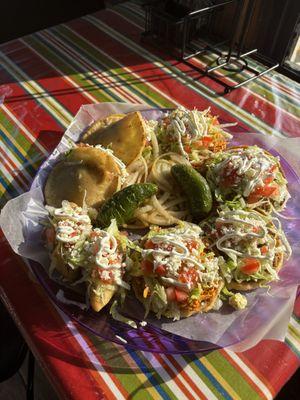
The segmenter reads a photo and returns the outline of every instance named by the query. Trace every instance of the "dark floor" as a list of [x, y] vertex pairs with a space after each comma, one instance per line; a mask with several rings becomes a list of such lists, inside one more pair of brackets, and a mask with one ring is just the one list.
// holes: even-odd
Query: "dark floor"
[[[27, 365], [27, 356], [19, 371], [12, 377], [4, 382], [0, 383], [0, 400], [24, 400], [26, 397], [27, 366]], [[42, 370], [36, 362], [35, 365], [35, 370], [34, 393], [34, 400], [57, 400], [59, 399], [56, 394]]]
[[300, 369], [297, 370], [297, 371], [290, 380], [279, 393], [277, 397], [276, 396], [276, 400], [298, 400], [300, 397], [300, 393], [299, 395], [300, 389]]
[[0, 43], [31, 33], [44, 28], [76, 18], [86, 14], [94, 12], [104, 8], [105, 4], [105, 0], [91, 0], [85, 1], [63, 0], [53, 0], [49, 1], [39, 0], [16, 0], [10, 1], [0, 0], [1, 23], [0, 26]]

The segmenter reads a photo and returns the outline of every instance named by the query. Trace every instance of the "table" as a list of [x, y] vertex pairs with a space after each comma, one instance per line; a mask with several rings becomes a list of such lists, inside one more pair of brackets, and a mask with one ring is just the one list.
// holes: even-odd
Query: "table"
[[[210, 105], [212, 112], [229, 122], [236, 121], [245, 132], [259, 132], [287, 137], [300, 136], [298, 101], [300, 97], [300, 88], [294, 82], [275, 72], [260, 79], [223, 97], [213, 95], [217, 84], [185, 64], [180, 63], [157, 49], [140, 43], [140, 35], [143, 30], [143, 12], [135, 2], [121, 5], [0, 45], [0, 98], [3, 102], [0, 111], [0, 156], [2, 161], [0, 180], [1, 206], [8, 200], [27, 190], [40, 164], [55, 147], [64, 131], [82, 104], [113, 101], [145, 103], [155, 107], [172, 107], [180, 104], [201, 109]], [[130, 350], [93, 336], [74, 323], [53, 305], [22, 259], [14, 255], [2, 235], [1, 240], [0, 294], [32, 351], [62, 399], [177, 399], [272, 399], [299, 366], [300, 344], [300, 301], [298, 296], [284, 343], [268, 340], [243, 353], [236, 353], [224, 349], [204, 354], [176, 356], [154, 354]], [[203, 60], [191, 59], [192, 64], [201, 66], [203, 61], [210, 61], [208, 56]]]

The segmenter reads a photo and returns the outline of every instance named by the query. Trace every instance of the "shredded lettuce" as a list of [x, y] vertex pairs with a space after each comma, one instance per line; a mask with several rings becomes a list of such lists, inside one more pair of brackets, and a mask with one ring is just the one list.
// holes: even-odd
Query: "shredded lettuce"
[[137, 329], [137, 326], [136, 322], [122, 315], [118, 312], [117, 307], [118, 305], [117, 300], [114, 300], [110, 308], [110, 314], [111, 314], [113, 319], [124, 323], [130, 326], [135, 329]]
[[189, 297], [190, 300], [198, 300], [200, 296], [201, 292], [200, 288], [198, 287], [196, 288], [195, 288], [190, 292]]
[[162, 314], [167, 308], [168, 304], [166, 292], [164, 286], [161, 285], [156, 279], [152, 279], [145, 276], [145, 280], [146, 286], [150, 287], [150, 291], [151, 295], [145, 299], [144, 303], [145, 309], [145, 319], [149, 313], [151, 308], [154, 312], [155, 312], [158, 319], [160, 319]]

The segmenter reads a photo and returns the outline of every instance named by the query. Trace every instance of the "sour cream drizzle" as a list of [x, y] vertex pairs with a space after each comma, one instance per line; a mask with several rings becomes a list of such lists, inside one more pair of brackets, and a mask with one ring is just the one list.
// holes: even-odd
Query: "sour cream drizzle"
[[[196, 267], [198, 271], [200, 279], [201, 281], [201, 274], [205, 273], [205, 265], [197, 259], [197, 254], [194, 255], [193, 252], [188, 249], [186, 241], [194, 240], [198, 238], [201, 230], [198, 226], [196, 231], [190, 230], [188, 229], [182, 232], [174, 233], [168, 233], [151, 237], [151, 242], [162, 246], [162, 248], [152, 249], [146, 249], [142, 250], [143, 257], [151, 254], [153, 258], [153, 268], [154, 272], [160, 265], [166, 266], [166, 276], [159, 278], [164, 282], [171, 285], [190, 290], [193, 284], [189, 282], [179, 282], [177, 278], [179, 274], [178, 271], [182, 266], [183, 262], [187, 270], [192, 267]], [[172, 249], [167, 249], [168, 245]], [[197, 248], [194, 252], [198, 253]], [[163, 249], [165, 244], [166, 249]]]
[[76, 222], [78, 222], [90, 224], [91, 222], [90, 218], [89, 217], [84, 210], [84, 209], [78, 206], [77, 205], [66, 200], [62, 201], [62, 207], [60, 208], [56, 208], [48, 207], [50, 214], [52, 210], [52, 215], [58, 219], [67, 219], [72, 220]]
[[117, 249], [117, 241], [114, 236], [110, 235], [108, 232], [99, 229], [95, 229], [93, 234], [97, 233], [97, 237], [95, 241], [94, 241], [92, 245], [92, 249], [96, 249], [94, 257], [95, 257], [95, 261], [96, 265], [106, 270], [112, 270], [121, 268], [121, 263], [119, 258], [118, 258], [116, 253]]
[[[219, 218], [216, 219], [216, 224], [221, 223], [223, 228], [221, 228], [221, 236], [214, 244], [218, 249], [226, 254], [231, 259], [236, 262], [238, 257], [247, 258], [253, 258], [261, 260], [273, 260], [275, 255], [275, 240], [268, 233], [268, 228], [265, 221], [257, 213], [238, 210], [234, 211], [222, 211]], [[255, 244], [255, 252], [251, 252], [251, 247], [249, 246], [250, 252], [243, 252], [237, 249], [242, 240], [249, 240], [249, 244]], [[258, 243], [258, 239], [261, 244], [266, 244], [268, 247], [268, 254], [265, 255], [259, 254]], [[239, 218], [241, 216], [245, 217], [245, 219]], [[254, 231], [258, 229], [258, 233]], [[230, 247], [228, 247], [228, 243], [230, 243]], [[279, 233], [282, 237], [281, 232]]]
[[111, 278], [113, 278], [114, 283], [125, 288], [126, 289], [130, 289], [130, 287], [126, 282], [122, 280], [122, 267], [126, 265], [122, 261], [122, 255], [118, 251], [118, 243], [115, 237], [109, 233], [103, 230], [97, 228], [93, 230], [93, 236], [92, 240], [86, 247], [86, 251], [92, 253], [89, 261], [95, 264], [100, 270], [99, 278], [105, 280]]
[[[235, 171], [240, 180], [245, 174], [246, 176], [245, 185], [242, 189], [242, 195], [247, 198], [255, 188], [264, 184], [263, 178], [274, 175], [275, 173], [269, 172], [270, 168], [274, 165], [274, 161], [267, 156], [262, 150], [250, 148], [251, 149], [246, 149], [235, 151], [231, 154], [224, 160], [215, 166], [216, 176], [220, 176], [220, 171], [226, 167], [228, 170], [228, 174], [230, 174], [230, 170]], [[229, 166], [232, 168], [228, 168]]]

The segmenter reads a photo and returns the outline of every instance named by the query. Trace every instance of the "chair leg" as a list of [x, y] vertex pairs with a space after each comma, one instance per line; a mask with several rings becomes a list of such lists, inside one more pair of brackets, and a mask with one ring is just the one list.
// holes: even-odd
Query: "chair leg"
[[28, 363], [27, 380], [26, 399], [27, 400], [34, 400], [34, 375], [35, 363], [35, 359], [31, 351], [29, 351], [28, 358]]

